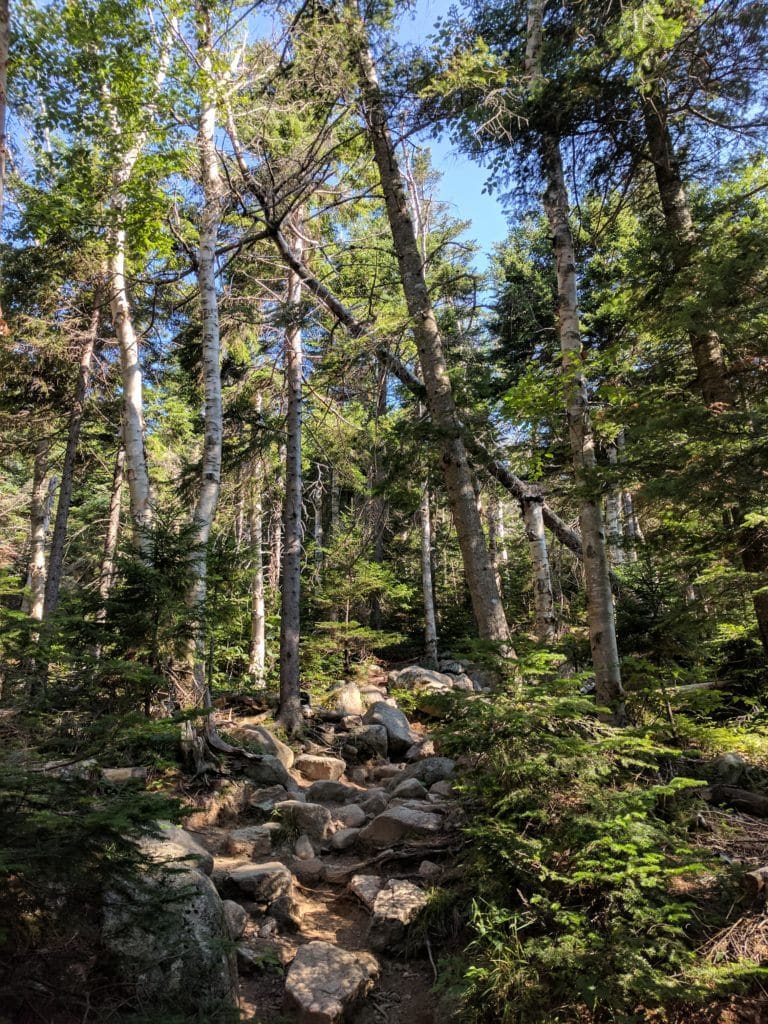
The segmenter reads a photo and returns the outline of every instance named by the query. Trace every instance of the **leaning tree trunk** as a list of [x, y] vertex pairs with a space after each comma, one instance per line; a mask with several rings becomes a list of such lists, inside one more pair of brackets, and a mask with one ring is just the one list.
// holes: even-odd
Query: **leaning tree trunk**
[[[288, 322], [285, 332], [285, 371], [287, 395], [285, 485], [283, 512], [283, 548], [280, 638], [280, 698], [278, 718], [289, 734], [294, 734], [301, 728], [300, 677], [299, 650], [300, 644], [301, 554], [302, 530], [302, 375], [303, 359], [301, 325], [301, 279], [290, 270], [287, 276], [287, 312]], [[302, 242], [297, 234], [295, 244], [295, 251], [301, 260]]]
[[444, 355], [442, 341], [426, 283], [424, 271], [397, 156], [389, 129], [384, 103], [375, 68], [363, 27], [359, 26], [360, 35], [355, 50], [365, 108], [365, 115], [385, 200], [386, 209], [425, 386], [430, 417], [442, 439], [442, 462], [448, 497], [457, 533], [466, 576], [479, 633], [482, 638], [509, 645], [509, 631], [477, 508], [471, 474]]
[[598, 702], [611, 708], [616, 721], [624, 721], [623, 697], [609, 566], [600, 497], [593, 477], [596, 461], [586, 380], [582, 370], [582, 351], [577, 299], [576, 260], [569, 218], [568, 198], [558, 139], [546, 135], [541, 142], [542, 170], [546, 183], [544, 206], [552, 238], [558, 289], [558, 323], [563, 373], [566, 380], [567, 416], [575, 479], [580, 496], [579, 514], [582, 539], [590, 641]]
[[192, 614], [193, 628], [187, 655], [188, 671], [181, 673], [178, 696], [183, 707], [202, 707], [209, 703], [205, 667], [205, 612], [207, 585], [207, 549], [220, 491], [223, 435], [223, 417], [220, 362], [221, 354], [218, 298], [216, 286], [216, 249], [223, 208], [223, 188], [216, 149], [216, 89], [212, 78], [211, 25], [209, 12], [203, 7], [202, 35], [199, 49], [201, 70], [203, 77], [197, 139], [203, 195], [197, 259], [197, 278], [200, 301], [205, 416], [200, 486], [192, 519], [193, 530], [190, 557], [191, 580], [187, 596], [187, 604]]
[[553, 590], [542, 508], [543, 498], [532, 495], [521, 502], [525, 531], [529, 543], [533, 572], [533, 587], [536, 637], [543, 642], [549, 642], [555, 639], [557, 634], [557, 622], [554, 607]]
[[428, 480], [423, 486], [419, 514], [421, 545], [421, 564], [422, 586], [425, 620], [425, 645], [427, 666], [437, 668], [438, 662], [438, 654], [437, 625], [435, 608], [432, 566], [432, 535], [430, 505], [430, 492]]
[[[689, 264], [697, 241], [697, 235], [668, 127], [667, 112], [662, 96], [657, 92], [643, 96], [643, 111], [647, 140], [656, 178], [660, 201], [670, 242], [674, 269], [679, 272]], [[704, 322], [689, 329], [689, 339], [699, 385], [705, 405], [713, 412], [725, 411], [736, 407], [735, 395], [730, 384], [718, 334]], [[748, 526], [744, 524], [744, 509], [737, 506], [732, 513], [738, 532], [741, 560], [744, 568], [753, 578], [756, 585], [752, 597], [759, 633], [764, 651], [768, 653], [768, 532], [764, 526]]]
[[90, 324], [81, 347], [78, 376], [69, 422], [67, 442], [62, 467], [60, 488], [50, 550], [45, 592], [45, 617], [50, 617], [57, 610], [63, 566], [63, 560], [74, 480], [74, 470], [91, 371], [91, 366], [101, 318], [101, 299], [97, 288]]

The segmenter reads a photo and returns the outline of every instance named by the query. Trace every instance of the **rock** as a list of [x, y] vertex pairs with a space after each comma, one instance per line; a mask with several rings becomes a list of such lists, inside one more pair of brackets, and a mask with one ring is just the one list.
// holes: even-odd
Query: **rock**
[[293, 893], [285, 893], [273, 901], [269, 907], [270, 913], [274, 918], [283, 928], [291, 931], [300, 929], [302, 922], [302, 911], [299, 905], [294, 898]]
[[462, 673], [454, 679], [454, 683], [453, 686], [454, 690], [466, 692], [475, 692], [475, 685], [472, 680], [468, 675]]
[[407, 807], [391, 807], [373, 819], [361, 832], [360, 837], [363, 842], [379, 847], [386, 847], [407, 836], [420, 836], [433, 835], [441, 831], [441, 819], [437, 814], [417, 810]]
[[217, 780], [214, 784], [213, 791], [206, 796], [206, 805], [199, 810], [194, 812], [187, 817], [186, 824], [190, 829], [198, 828], [227, 821], [238, 817], [248, 806], [254, 790], [252, 783], [248, 781]]
[[396, 756], [404, 752], [419, 738], [411, 729], [407, 718], [402, 711], [383, 702], [379, 701], [371, 705], [364, 716], [364, 723], [384, 726], [387, 733], [389, 754]]
[[261, 788], [255, 791], [250, 798], [249, 802], [250, 806], [257, 810], [267, 813], [271, 812], [276, 803], [288, 799], [288, 790], [283, 785], [275, 785], [269, 787]]
[[402, 942], [408, 929], [427, 903], [427, 897], [424, 891], [409, 881], [394, 879], [390, 879], [376, 896], [373, 906], [373, 915], [369, 926], [368, 941], [371, 947], [378, 951], [388, 950]]
[[235, 893], [269, 905], [284, 895], [291, 896], [293, 889], [293, 876], [286, 866], [277, 861], [236, 866], [227, 872], [224, 882], [224, 888], [229, 893]]
[[400, 775], [397, 782], [390, 781], [387, 787], [391, 790], [395, 788], [397, 784], [408, 779], [416, 779], [427, 788], [431, 787], [435, 782], [442, 781], [451, 777], [454, 773], [456, 765], [453, 760], [443, 757], [430, 757], [421, 760], [405, 768]]
[[361, 829], [356, 827], [349, 827], [338, 830], [331, 838], [331, 847], [337, 851], [344, 851], [349, 849], [356, 845]]
[[386, 728], [382, 725], [363, 725], [353, 730], [352, 737], [358, 749], [371, 755], [387, 756], [389, 742]]
[[300, 832], [304, 832], [312, 839], [323, 841], [331, 834], [331, 814], [327, 808], [319, 804], [290, 800], [281, 802], [275, 805], [275, 812], [279, 817], [280, 823], [295, 828]]
[[308, 801], [316, 803], [344, 803], [350, 799], [356, 798], [359, 794], [359, 790], [339, 782], [327, 780], [320, 780], [312, 783], [306, 793]]
[[345, 743], [340, 749], [339, 753], [344, 761], [348, 763], [355, 762], [358, 758], [360, 753], [359, 748], [349, 743]]
[[403, 807], [415, 811], [423, 813], [442, 815], [452, 809], [452, 805], [439, 798], [431, 798], [423, 800], [394, 798], [390, 801], [389, 808]]
[[300, 1024], [339, 1024], [358, 1000], [367, 994], [377, 979], [379, 970], [377, 961], [371, 954], [360, 951], [349, 953], [325, 941], [314, 940], [299, 948], [288, 970], [285, 987], [285, 1008], [298, 1010]]
[[276, 756], [266, 754], [247, 759], [243, 764], [243, 772], [248, 779], [260, 786], [274, 786], [279, 785], [289, 790], [293, 787], [293, 781], [283, 763]]
[[245, 909], [238, 903], [232, 900], [224, 900], [222, 904], [228, 933], [231, 940], [236, 941], [243, 935], [248, 919], [248, 915]]
[[388, 679], [390, 687], [408, 690], [434, 685], [440, 686], [447, 690], [451, 689], [454, 681], [452, 676], [418, 666], [410, 666], [401, 670], [390, 673]]
[[715, 760], [714, 767], [718, 781], [724, 784], [734, 786], [742, 781], [748, 770], [748, 763], [741, 755], [735, 752], [727, 752]]
[[452, 692], [451, 688], [437, 683], [421, 684], [416, 690], [417, 707], [420, 712], [430, 717], [439, 718], [443, 717], [449, 708], [443, 698]]
[[323, 879], [330, 884], [346, 884], [353, 867], [336, 864], [326, 864], [323, 869]]
[[434, 862], [427, 860], [423, 860], [419, 866], [418, 872], [421, 877], [427, 880], [435, 880], [441, 876], [443, 872], [441, 866]]
[[265, 855], [269, 855], [272, 849], [272, 840], [275, 829], [264, 825], [257, 825], [234, 830], [228, 834], [225, 847], [227, 853], [231, 856], [242, 856], [254, 859]]
[[355, 715], [359, 716], [363, 715], [365, 708], [360, 690], [355, 683], [349, 682], [331, 692], [336, 710], [345, 715]]
[[429, 788], [429, 792], [430, 796], [436, 796], [442, 798], [450, 798], [455, 796], [454, 784], [447, 779], [434, 782]]
[[308, 859], [296, 859], [294, 865], [294, 869], [296, 876], [300, 883], [307, 885], [315, 883], [320, 880], [323, 872], [323, 863], [318, 857], [314, 856]]
[[386, 790], [377, 788], [369, 790], [367, 795], [364, 799], [360, 801], [360, 805], [367, 815], [371, 815], [375, 816], [383, 812], [389, 804], [389, 795]]
[[464, 663], [464, 672], [471, 680], [476, 692], [480, 692], [492, 690], [500, 684], [501, 680], [499, 673], [482, 665], [470, 662]]
[[232, 1006], [236, 1005], [237, 973], [223, 904], [211, 880], [198, 870], [172, 870], [145, 877], [142, 884], [128, 894], [109, 894], [106, 899], [101, 939], [112, 958], [112, 975], [140, 1004], [155, 1007], [173, 1002], [177, 1011], [183, 1014], [195, 1012], [202, 992], [211, 1003], [219, 1001]]
[[406, 799], [426, 799], [427, 795], [427, 790], [416, 778], [407, 778], [396, 785], [392, 793], [393, 798]]
[[464, 668], [461, 663], [453, 659], [446, 659], [439, 662], [438, 667], [441, 673], [445, 673], [454, 676], [459, 676], [464, 674]]
[[294, 851], [297, 858], [303, 861], [307, 861], [315, 857], [315, 851], [311, 842], [307, 834], [299, 836], [294, 845]]
[[104, 768], [101, 770], [102, 776], [105, 780], [113, 784], [123, 784], [129, 782], [146, 782], [148, 775], [148, 767], [123, 767], [121, 768]]
[[360, 767], [353, 767], [352, 769], [348, 769], [347, 773], [350, 780], [358, 785], [362, 786], [366, 784], [367, 778], [365, 770]]
[[357, 828], [363, 826], [366, 820], [366, 813], [361, 806], [354, 804], [348, 804], [337, 809], [334, 813], [335, 819], [340, 822], [346, 828]]
[[377, 702], [389, 700], [386, 690], [382, 687], [376, 686], [371, 684], [367, 684], [360, 687], [361, 697], [365, 706], [368, 707]]
[[258, 725], [243, 727], [242, 731], [246, 739], [253, 745], [260, 747], [261, 752], [278, 758], [285, 768], [289, 769], [293, 766], [295, 758], [293, 750], [270, 732], [266, 727]]
[[301, 754], [296, 760], [294, 767], [307, 778], [313, 780], [326, 780], [337, 781], [343, 774], [346, 768], [346, 764], [343, 760], [327, 755]]
[[386, 764], [374, 767], [372, 774], [375, 779], [380, 781], [390, 779], [401, 774], [402, 770], [401, 766], [394, 764]]
[[360, 714], [344, 716], [341, 720], [341, 725], [343, 729], [350, 732], [362, 725], [362, 711]]
[[353, 876], [348, 885], [348, 890], [360, 900], [369, 911], [372, 911], [377, 896], [384, 886], [387, 880], [375, 875], [363, 875], [359, 874]]
[[409, 763], [415, 762], [424, 758], [434, 756], [435, 752], [434, 742], [430, 739], [425, 739], [413, 745], [407, 750], [404, 756], [404, 760]]
[[214, 858], [196, 839], [183, 829], [168, 822], [158, 822], [162, 834], [158, 837], [144, 837], [140, 842], [141, 849], [156, 863], [169, 863], [180, 860], [185, 862], [178, 866], [197, 870], [208, 876], [213, 872]]

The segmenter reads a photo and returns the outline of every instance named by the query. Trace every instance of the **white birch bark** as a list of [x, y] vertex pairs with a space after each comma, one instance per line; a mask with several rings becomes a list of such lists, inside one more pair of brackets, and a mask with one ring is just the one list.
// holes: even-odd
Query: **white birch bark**
[[554, 607], [553, 589], [543, 516], [543, 498], [531, 497], [522, 502], [522, 507], [525, 531], [528, 540], [533, 570], [533, 587], [536, 637], [543, 642], [555, 640], [557, 633], [557, 622]]
[[30, 552], [24, 599], [22, 603], [22, 610], [32, 619], [39, 622], [44, 618], [45, 589], [47, 570], [46, 547], [53, 506], [58, 485], [58, 476], [47, 477], [50, 442], [46, 437], [37, 444], [35, 457], [30, 512]]
[[190, 553], [191, 581], [187, 602], [193, 614], [193, 636], [188, 654], [193, 663], [192, 679], [183, 679], [179, 696], [185, 706], [204, 706], [207, 702], [205, 663], [205, 608], [207, 585], [207, 548], [220, 491], [223, 433], [223, 418], [220, 363], [221, 359], [219, 308], [216, 280], [216, 246], [222, 217], [224, 192], [215, 140], [217, 114], [216, 99], [217, 84], [213, 76], [212, 53], [212, 29], [210, 13], [202, 3], [198, 9], [201, 26], [198, 54], [201, 84], [197, 142], [203, 198], [197, 255], [197, 270], [202, 336], [202, 358], [204, 389], [204, 430], [201, 475], [196, 505], [192, 517], [193, 547]]
[[419, 512], [421, 543], [421, 564], [422, 586], [425, 620], [425, 646], [427, 667], [436, 667], [438, 663], [437, 628], [434, 598], [432, 563], [432, 537], [429, 484], [426, 480], [423, 487]]
[[265, 587], [263, 555], [263, 529], [262, 476], [259, 472], [255, 477], [249, 513], [249, 527], [252, 570], [251, 587], [251, 626], [248, 673], [256, 686], [263, 686], [266, 660], [266, 632]]

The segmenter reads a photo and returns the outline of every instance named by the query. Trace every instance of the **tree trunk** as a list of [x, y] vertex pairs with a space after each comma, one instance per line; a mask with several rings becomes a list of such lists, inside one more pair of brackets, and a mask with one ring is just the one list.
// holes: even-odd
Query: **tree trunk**
[[[9, 54], [10, 18], [9, 0], [0, 0], [0, 237], [2, 237], [2, 225], [4, 209], [4, 192], [7, 158], [7, 136], [6, 132], [7, 114], [7, 77]], [[0, 323], [4, 324], [0, 311]]]
[[220, 491], [223, 431], [223, 416], [220, 367], [221, 355], [218, 297], [216, 285], [216, 248], [223, 207], [223, 190], [216, 147], [216, 88], [213, 80], [211, 19], [207, 8], [202, 3], [197, 10], [202, 24], [198, 52], [203, 81], [201, 91], [197, 141], [204, 198], [200, 225], [197, 258], [197, 274], [202, 332], [202, 361], [205, 403], [203, 448], [200, 486], [192, 519], [193, 531], [190, 565], [192, 577], [186, 602], [192, 613], [194, 626], [188, 649], [188, 661], [192, 668], [191, 676], [183, 672], [179, 699], [183, 706], [205, 706], [208, 702], [205, 667], [205, 609], [207, 585], [207, 549]]
[[249, 661], [249, 674], [257, 686], [263, 686], [266, 658], [266, 645], [265, 628], [266, 624], [263, 549], [263, 513], [261, 493], [261, 478], [257, 477], [249, 511], [249, 525], [252, 571], [251, 598], [251, 627]]
[[543, 498], [531, 497], [522, 502], [522, 509], [526, 536], [529, 542], [533, 571], [533, 584], [535, 619], [535, 631], [538, 639], [543, 642], [549, 642], [555, 639], [557, 634], [557, 621], [555, 615], [552, 580], [542, 512]]
[[575, 479], [580, 498], [580, 519], [588, 612], [588, 622], [598, 702], [611, 708], [616, 722], [624, 721], [623, 693], [615, 628], [615, 618], [601, 504], [593, 477], [596, 463], [586, 380], [582, 372], [582, 352], [577, 300], [576, 260], [569, 220], [568, 198], [558, 140], [546, 135], [541, 141], [542, 169], [546, 184], [544, 206], [552, 236], [558, 289], [558, 323], [563, 372], [566, 379], [567, 415]]
[[[275, 605], [277, 605], [280, 591], [283, 549], [282, 501], [273, 508], [270, 523], [270, 555], [268, 577], [270, 590], [275, 598]], [[281, 465], [285, 467], [286, 457], [286, 449], [282, 444], [279, 449], [279, 457]]]
[[425, 646], [427, 667], [436, 668], [438, 663], [437, 630], [434, 596], [432, 565], [432, 538], [429, 484], [427, 480], [423, 487], [419, 513], [421, 541], [421, 554], [422, 588], [425, 617]]
[[106, 605], [113, 585], [115, 574], [115, 558], [119, 533], [125, 460], [125, 449], [121, 444], [116, 454], [107, 526], [104, 542], [99, 580], [99, 593], [101, 605], [96, 617], [98, 622], [103, 622], [106, 618]]
[[[287, 279], [287, 297], [286, 312], [288, 323], [285, 332], [285, 372], [287, 396], [285, 480], [283, 514], [284, 541], [282, 571], [280, 641], [280, 700], [278, 718], [289, 734], [294, 734], [301, 728], [300, 679], [299, 649], [300, 645], [301, 553], [302, 531], [302, 410], [303, 396], [302, 383], [303, 361], [301, 323], [301, 279], [290, 270]], [[302, 243], [297, 234], [294, 244], [297, 256], [301, 261]]]
[[46, 577], [46, 545], [53, 505], [59, 478], [53, 476], [46, 480], [50, 447], [50, 440], [46, 438], [37, 443], [35, 456], [30, 513], [30, 553], [26, 584], [26, 593], [22, 602], [22, 611], [28, 614], [30, 618], [38, 622], [42, 621], [44, 613]]
[[322, 467], [318, 462], [317, 467], [317, 478], [312, 488], [313, 524], [314, 558], [314, 581], [316, 585], [320, 584], [322, 577], [322, 571], [324, 560], [324, 535], [323, 512], [323, 499], [324, 491]]
[[[388, 509], [387, 502], [382, 490], [386, 476], [382, 462], [383, 452], [379, 443], [374, 443], [373, 459], [370, 471], [370, 476], [373, 492], [369, 504], [371, 514], [373, 538], [372, 561], [377, 564], [383, 564], [385, 552], [385, 538]], [[377, 423], [387, 415], [387, 385], [388, 377], [386, 368], [377, 363], [373, 365], [378, 368], [375, 415]], [[376, 593], [371, 596], [370, 623], [372, 629], [380, 631], [383, 627], [383, 618], [380, 595]]]
[[[660, 93], [643, 96], [643, 112], [647, 138], [666, 226], [670, 241], [674, 270], [679, 271], [688, 265], [697, 242], [697, 235], [668, 127], [666, 106]], [[719, 336], [706, 323], [689, 330], [690, 345], [697, 372], [697, 380], [706, 406], [714, 412], [736, 408], [735, 396], [730, 384]], [[738, 524], [742, 566], [753, 577], [756, 585], [752, 597], [759, 634], [764, 650], [768, 654], [768, 539], [764, 527], [748, 527], [743, 525], [744, 511], [736, 507], [734, 517]]]
[[67, 442], [63, 461], [58, 501], [49, 557], [45, 594], [45, 617], [49, 617], [56, 611], [58, 604], [68, 523], [74, 480], [74, 470], [90, 375], [94, 349], [98, 335], [101, 317], [100, 295], [97, 288], [90, 324], [81, 348], [78, 377], [69, 421]]
[[355, 55], [359, 69], [367, 123], [384, 196], [390, 228], [427, 394], [427, 403], [431, 418], [442, 440], [442, 462], [448, 496], [456, 528], [479, 634], [483, 638], [509, 645], [509, 631], [476, 504], [471, 474], [442, 347], [442, 341], [426, 284], [422, 262], [395, 149], [390, 133], [376, 71], [364, 32], [360, 25], [360, 36]]
[[[621, 565], [626, 561], [621, 520], [622, 500], [621, 491], [611, 487], [607, 493], [605, 501], [606, 513], [606, 521], [609, 557], [612, 565]], [[610, 443], [607, 447], [607, 455], [609, 464], [613, 467], [617, 466], [618, 456], [616, 445]]]

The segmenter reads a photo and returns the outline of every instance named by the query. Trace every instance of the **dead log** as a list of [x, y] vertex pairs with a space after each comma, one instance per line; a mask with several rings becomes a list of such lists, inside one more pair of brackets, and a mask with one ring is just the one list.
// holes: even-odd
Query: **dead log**
[[768, 797], [757, 793], [731, 786], [716, 784], [703, 789], [701, 796], [708, 802], [719, 805], [725, 805], [733, 809], [755, 817], [768, 818]]
[[749, 872], [744, 877], [744, 883], [748, 893], [753, 899], [765, 894], [768, 883], [768, 866], [765, 866]]

